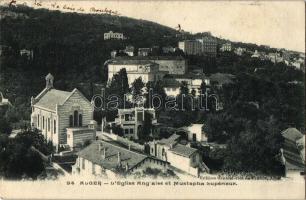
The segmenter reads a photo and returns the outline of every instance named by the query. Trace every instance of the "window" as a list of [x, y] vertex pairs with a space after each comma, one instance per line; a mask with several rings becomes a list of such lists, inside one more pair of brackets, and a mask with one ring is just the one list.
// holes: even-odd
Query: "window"
[[50, 131], [50, 118], [48, 118], [48, 131]]
[[72, 127], [73, 125], [73, 116], [71, 114], [69, 117], [69, 126]]
[[134, 129], [130, 129], [130, 134], [134, 134]]
[[37, 122], [37, 127], [41, 126], [40, 125], [40, 115], [38, 113]]
[[73, 126], [78, 126], [78, 111], [74, 111], [74, 119]]
[[129, 121], [129, 114], [125, 114], [125, 121]]
[[56, 120], [54, 120], [54, 125], [53, 127], [54, 131], [54, 135], [56, 132]]
[[129, 134], [129, 130], [128, 129], [124, 129], [124, 133], [127, 134]]
[[82, 126], [82, 114], [79, 114], [79, 126]]
[[42, 129], [46, 128], [45, 127], [45, 120], [43, 115], [42, 120]]

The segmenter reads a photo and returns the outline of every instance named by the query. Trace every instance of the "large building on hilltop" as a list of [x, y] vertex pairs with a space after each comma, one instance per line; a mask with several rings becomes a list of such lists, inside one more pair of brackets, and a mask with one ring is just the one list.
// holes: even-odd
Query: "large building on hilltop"
[[159, 70], [159, 65], [148, 60], [133, 60], [125, 59], [127, 60], [119, 59], [115, 59], [109, 62], [108, 63], [108, 78], [109, 82], [112, 80], [113, 76], [117, 73], [122, 69], [125, 68], [127, 73], [128, 83], [131, 86], [134, 81], [135, 80], [140, 77], [144, 83], [150, 82], [154, 82], [160, 80], [162, 80], [163, 76], [167, 73]]
[[202, 37], [204, 38], [193, 40], [188, 40], [180, 41], [178, 44], [178, 48], [182, 50], [186, 55], [205, 55], [215, 57], [217, 53], [217, 51], [218, 43], [216, 39], [210, 36], [209, 36]]
[[168, 74], [179, 74], [183, 75], [183, 74], [187, 73], [188, 67], [187, 61], [182, 57], [180, 56], [136, 56], [132, 57], [115, 57], [117, 58], [112, 60], [115, 62], [118, 62], [119, 60], [124, 61], [130, 60], [128, 61], [131, 62], [134, 60], [134, 62], [147, 62], [149, 61], [153, 63], [158, 64], [158, 69], [160, 72], [164, 72]]
[[195, 40], [183, 40], [185, 41], [180, 41], [178, 44], [178, 48], [182, 50], [186, 55], [200, 55], [202, 54], [202, 50], [201, 43], [199, 41]]
[[123, 40], [125, 39], [123, 33], [117, 33], [112, 31], [108, 31], [110, 32], [104, 33], [104, 40], [113, 40], [111, 39], [118, 40]]
[[89, 134], [89, 137], [84, 138], [93, 138], [94, 131], [88, 130], [92, 128], [85, 128], [92, 123], [93, 117], [93, 106], [87, 99], [79, 90], [75, 89], [71, 92], [54, 89], [53, 84], [54, 78], [50, 73], [46, 77], [46, 86], [41, 93], [36, 96], [35, 98], [31, 97], [31, 105], [32, 109], [31, 120], [31, 126], [41, 131], [41, 132], [48, 141], [51, 141], [58, 151], [60, 145], [67, 144], [67, 128], [75, 128], [74, 131], [76, 131], [75, 129], [79, 128], [83, 130], [82, 134]]

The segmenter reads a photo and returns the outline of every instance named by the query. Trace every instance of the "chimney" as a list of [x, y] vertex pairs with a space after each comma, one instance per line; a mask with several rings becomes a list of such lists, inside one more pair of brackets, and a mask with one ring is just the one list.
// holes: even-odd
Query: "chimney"
[[129, 143], [128, 148], [128, 150], [131, 150], [131, 145]]
[[126, 172], [127, 171], [129, 170], [129, 166], [128, 163], [126, 163], [125, 168]]
[[106, 157], [106, 148], [104, 146], [102, 153], [102, 159], [105, 159]]
[[121, 154], [122, 153], [118, 152], [117, 156], [118, 158], [118, 162], [117, 160], [119, 166], [120, 164], [121, 166]]
[[99, 152], [101, 152], [102, 148], [102, 144], [100, 142], [99, 144]]

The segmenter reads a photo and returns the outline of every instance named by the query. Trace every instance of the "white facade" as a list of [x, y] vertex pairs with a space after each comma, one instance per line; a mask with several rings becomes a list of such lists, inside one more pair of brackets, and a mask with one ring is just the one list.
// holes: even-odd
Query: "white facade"
[[182, 50], [186, 55], [201, 55], [202, 53], [202, 46], [200, 42], [195, 40], [186, 40], [184, 41], [180, 41], [178, 44], [178, 48]]
[[96, 134], [96, 130], [91, 128], [85, 127], [78, 128], [78, 127], [76, 128], [68, 128], [66, 129], [67, 133], [67, 143], [71, 148], [78, 147], [82, 146], [86, 141], [91, 141], [95, 140]]
[[115, 119], [114, 123], [118, 125], [120, 125], [123, 130], [124, 137], [138, 139], [138, 133], [141, 128], [142, 128], [143, 122], [145, 119], [145, 112], [149, 112], [152, 116], [152, 120], [156, 122], [155, 110], [153, 109], [142, 108], [134, 107], [136, 108], [124, 109], [118, 109], [118, 115]]
[[116, 39], [117, 40], [123, 40], [124, 38], [124, 37], [123, 33], [118, 33], [110, 31], [108, 33], [104, 33], [104, 40]]
[[186, 172], [194, 176], [198, 176], [200, 171], [202, 168], [203, 164], [201, 156], [197, 149], [192, 148], [178, 143], [179, 136], [175, 134], [174, 134], [167, 139], [158, 140], [158, 141], [149, 142], [150, 150], [150, 155], [166, 161], [170, 163], [170, 165], [178, 169]]
[[204, 124], [191, 124], [190, 126], [186, 127], [186, 129], [188, 132], [188, 141], [199, 142], [207, 141], [207, 138], [205, 134], [202, 129], [203, 125]]
[[219, 49], [224, 52], [228, 51], [232, 51], [232, 47], [231, 43], [227, 43], [223, 44], [221, 48]]
[[147, 62], [139, 62], [135, 61], [136, 62], [123, 62], [115, 63], [117, 62], [112, 62], [108, 64], [108, 77], [109, 83], [112, 79], [112, 77], [122, 69], [125, 68], [127, 73], [128, 83], [131, 86], [134, 81], [138, 78], [141, 77], [142, 81], [145, 83], [150, 82], [148, 81], [154, 82], [160, 80], [162, 80], [164, 75], [167, 73], [163, 72], [158, 71], [158, 65], [153, 63]]
[[73, 127], [81, 127], [85, 126], [89, 124], [93, 118], [93, 107], [90, 102], [85, 98], [81, 92], [75, 89], [71, 92], [69, 92], [53, 89], [53, 77], [50, 73], [46, 78], [46, 88], [38, 95], [34, 99], [32, 96], [31, 101], [32, 112], [31, 117], [31, 126], [41, 131], [41, 132], [48, 141], [52, 141], [53, 144], [56, 148], [57, 151], [60, 144], [67, 144], [67, 139], [66, 128]]

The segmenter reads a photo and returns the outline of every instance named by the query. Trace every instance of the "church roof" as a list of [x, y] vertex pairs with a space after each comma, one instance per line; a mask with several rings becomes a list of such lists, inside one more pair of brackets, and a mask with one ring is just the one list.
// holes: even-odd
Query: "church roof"
[[51, 89], [43, 95], [35, 105], [41, 107], [45, 108], [56, 111], [56, 104], [61, 105], [62, 105], [71, 94], [72, 92], [63, 91], [61, 90]]

